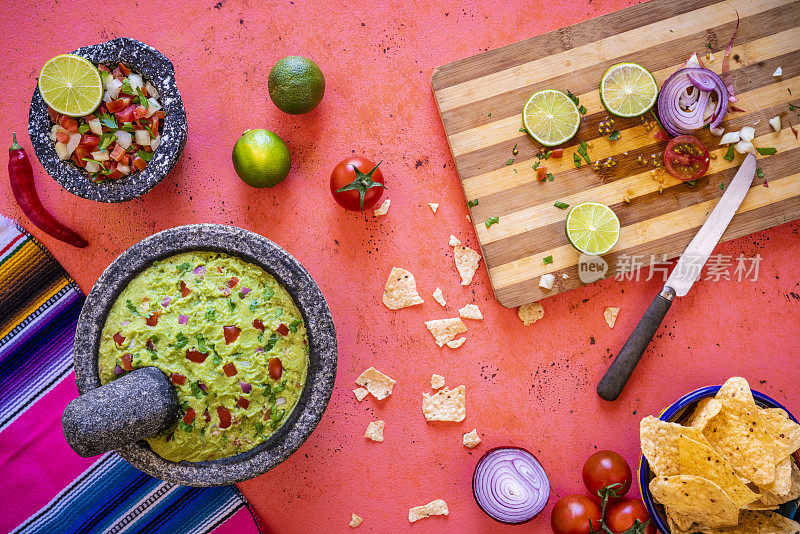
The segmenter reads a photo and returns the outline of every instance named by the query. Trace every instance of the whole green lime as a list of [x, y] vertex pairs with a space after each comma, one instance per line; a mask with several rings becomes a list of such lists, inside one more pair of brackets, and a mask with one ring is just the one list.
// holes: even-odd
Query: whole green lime
[[276, 106], [283, 112], [294, 115], [307, 113], [313, 110], [320, 102], [324, 96], [325, 86], [324, 75], [316, 63], [310, 59], [300, 56], [288, 56], [278, 61], [271, 70], [268, 81], [268, 88], [270, 97]]
[[275, 133], [265, 129], [247, 130], [235, 143], [232, 154], [234, 168], [239, 177], [247, 184], [255, 188], [272, 187], [283, 181], [289, 173], [291, 162], [289, 149], [285, 142]]

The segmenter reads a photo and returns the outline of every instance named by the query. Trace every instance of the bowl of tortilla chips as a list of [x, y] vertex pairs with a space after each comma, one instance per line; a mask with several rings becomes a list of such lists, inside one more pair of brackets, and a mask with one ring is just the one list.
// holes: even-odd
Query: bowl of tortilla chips
[[797, 511], [800, 494], [800, 424], [782, 405], [765, 395], [751, 390], [745, 378], [733, 377], [721, 386], [708, 386], [687, 394], [669, 407], [657, 418], [649, 415], [640, 422], [641, 454], [638, 476], [641, 495], [655, 525], [662, 534], [800, 534], [800, 524], [792, 519]]

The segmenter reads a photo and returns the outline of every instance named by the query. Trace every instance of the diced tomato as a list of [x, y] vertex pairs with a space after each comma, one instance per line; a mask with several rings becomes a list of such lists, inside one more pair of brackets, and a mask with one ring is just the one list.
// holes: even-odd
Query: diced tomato
[[182, 279], [180, 282], [180, 286], [181, 296], [183, 297], [187, 297], [191, 292], [191, 291]]
[[160, 312], [154, 312], [149, 316], [148, 316], [146, 320], [146, 324], [149, 326], [154, 327], [157, 325], [159, 317], [160, 317]]
[[97, 67], [99, 71], [110, 72], [110, 69], [106, 66], [101, 64], [97, 66]]
[[66, 144], [69, 142], [70, 136], [70, 132], [67, 131], [63, 129], [59, 129], [56, 133], [57, 141]]
[[81, 159], [85, 157], [90, 157], [91, 153], [97, 148], [87, 145], [79, 144], [76, 148], [73, 154], [78, 156]]
[[153, 133], [157, 133], [159, 128], [159, 119], [158, 117], [154, 115], [154, 116], [150, 118], [150, 121], [151, 129]]
[[115, 79], [123, 79], [125, 76], [119, 67], [117, 67], [113, 70], [112, 74]]
[[289, 330], [287, 326], [283, 323], [280, 323], [276, 330], [279, 333], [283, 336], [287, 336], [289, 334]]
[[119, 111], [113, 113], [117, 117], [118, 121], [125, 122], [132, 122], [134, 114], [135, 107], [134, 105], [130, 105]]
[[238, 372], [238, 371], [235, 366], [234, 363], [228, 363], [223, 366], [223, 370], [226, 376], [229, 377], [235, 376]]
[[130, 157], [125, 153], [119, 158], [118, 163], [122, 165], [129, 165], [130, 159]]
[[128, 76], [131, 72], [130, 68], [121, 63], [118, 63], [118, 67], [120, 71], [124, 76]]
[[119, 171], [115, 169], [113, 172], [105, 176], [106, 179], [111, 180], [116, 180], [121, 178], [126, 175], [123, 174]]
[[536, 169], [537, 171], [537, 179], [540, 181], [546, 181], [547, 167], [543, 166], [541, 166]]
[[172, 373], [170, 376], [171, 381], [175, 384], [179, 386], [183, 386], [186, 382], [186, 376], [176, 373]]
[[230, 288], [234, 288], [239, 282], [239, 281], [238, 277], [233, 277], [228, 281], [228, 285]]
[[187, 349], [186, 354], [186, 358], [195, 363], [203, 363], [208, 356], [208, 355], [192, 349]]
[[58, 124], [60, 124], [61, 114], [56, 111], [48, 106], [48, 113], [53, 123]]
[[222, 268], [218, 265], [216, 267], [217, 272], [221, 273], [223, 272]]
[[153, 117], [156, 117], [160, 119], [164, 119], [165, 117], [165, 113], [163, 109], [154, 113]]
[[100, 139], [97, 135], [89, 134], [83, 134], [81, 138], [80, 144], [89, 147], [95, 147], [99, 146]]
[[241, 330], [238, 326], [232, 325], [223, 326], [223, 331], [226, 345], [230, 344], [236, 341], [240, 334]]
[[122, 157], [126, 155], [125, 149], [120, 144], [115, 143], [110, 155], [111, 158], [119, 162]]
[[195, 410], [193, 408], [189, 408], [186, 412], [183, 418], [183, 422], [188, 425], [192, 423], [195, 420], [196, 414]]
[[147, 167], [147, 163], [144, 159], [137, 156], [136, 155], [133, 159], [132, 165], [138, 170], [140, 171], [144, 171]]
[[265, 326], [261, 320], [259, 319], [254, 319], [252, 324], [253, 328], [254, 328], [261, 331], [265, 331]]
[[85, 168], [86, 164], [86, 162], [75, 153], [71, 156], [71, 159], [75, 165], [81, 167], [81, 168]]
[[147, 108], [146, 108], [142, 105], [138, 106], [134, 109], [133, 114], [134, 119], [137, 123], [138, 125], [139, 119], [146, 117], [147, 113]]
[[126, 108], [131, 105], [132, 97], [121, 97], [111, 101], [106, 104], [107, 109], [111, 113], [115, 113], [125, 109]]
[[204, 419], [207, 423], [211, 421], [211, 417], [207, 410], [205, 410], [204, 413]]
[[126, 353], [121, 356], [121, 363], [124, 370], [131, 371], [133, 370], [132, 361], [132, 354], [130, 353]]
[[224, 406], [218, 406], [217, 409], [217, 413], [220, 420], [219, 427], [222, 428], [228, 428], [231, 423], [231, 415], [229, 410]]
[[152, 339], [151, 338], [148, 338], [147, 342], [146, 340], [146, 348], [151, 351], [155, 351], [155, 345]]
[[279, 357], [270, 358], [268, 364], [269, 374], [272, 379], [277, 380], [281, 378], [283, 370], [282, 363]]
[[246, 398], [242, 397], [240, 397], [237, 401], [237, 405], [241, 407], [242, 409], [246, 409], [248, 408], [250, 404], [250, 400]]
[[563, 155], [563, 149], [559, 148], [557, 149], [553, 149], [551, 152], [551, 157], [556, 158], [561, 158]]
[[660, 128], [657, 128], [657, 130], [654, 134], [653, 137], [658, 140], [661, 141], [669, 142], [670, 141], [670, 137], [669, 136], [664, 129]]
[[119, 333], [117, 333], [113, 335], [113, 339], [116, 344], [121, 346], [125, 341], [127, 339], [123, 336], [118, 332]]
[[59, 125], [70, 132], [74, 133], [78, 132], [78, 122], [73, 118], [65, 115], [60, 117]]

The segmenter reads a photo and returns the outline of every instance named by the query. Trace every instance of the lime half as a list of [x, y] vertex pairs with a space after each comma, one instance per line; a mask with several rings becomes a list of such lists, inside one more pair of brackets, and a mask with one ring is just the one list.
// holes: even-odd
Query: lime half
[[53, 58], [46, 62], [41, 71], [38, 83], [39, 89], [46, 104], [59, 113], [75, 117], [79, 117], [89, 114], [99, 106], [103, 96], [103, 86], [98, 69], [89, 61], [79, 56], [69, 54], [65, 54]]
[[577, 131], [580, 124], [580, 114], [574, 102], [564, 93], [556, 90], [549, 89], [535, 93], [526, 103], [523, 113], [523, 120], [525, 128], [534, 139], [545, 146], [554, 146], [564, 143], [573, 137]]
[[569, 241], [580, 252], [591, 255], [601, 255], [609, 251], [618, 242], [620, 231], [620, 222], [614, 212], [607, 205], [591, 202], [584, 202], [571, 208], [566, 218], [566, 234]]
[[658, 94], [658, 86], [653, 76], [647, 69], [636, 63], [620, 63], [609, 68], [601, 79], [600, 88], [600, 97], [604, 106], [609, 113], [622, 117], [634, 117], [642, 115], [654, 105]]

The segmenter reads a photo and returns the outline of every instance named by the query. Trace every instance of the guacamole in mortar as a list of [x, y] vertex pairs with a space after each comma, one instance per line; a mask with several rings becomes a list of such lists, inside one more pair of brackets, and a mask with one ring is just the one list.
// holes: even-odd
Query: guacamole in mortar
[[266, 439], [280, 427], [296, 404], [306, 380], [309, 347], [306, 329], [301, 315], [288, 292], [269, 274], [259, 267], [223, 253], [199, 251], [179, 254], [154, 263], [134, 278], [122, 292], [111, 309], [102, 332], [99, 356], [100, 383], [105, 384], [139, 367], [154, 366], [165, 372], [174, 383], [183, 413], [177, 424], [147, 441], [152, 450], [167, 460], [196, 462], [223, 458], [249, 450]]

